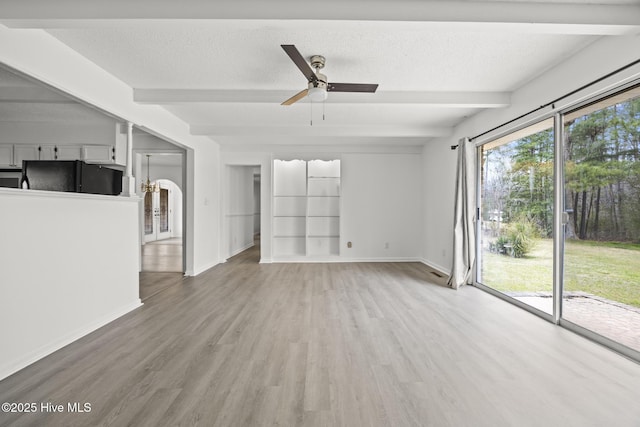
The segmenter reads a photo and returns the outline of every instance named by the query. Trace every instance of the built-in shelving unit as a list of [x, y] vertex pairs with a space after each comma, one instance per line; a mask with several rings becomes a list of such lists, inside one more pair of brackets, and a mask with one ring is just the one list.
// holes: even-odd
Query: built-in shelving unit
[[274, 160], [273, 179], [273, 250], [275, 258], [315, 257], [321, 258], [339, 255], [340, 227], [340, 160]]

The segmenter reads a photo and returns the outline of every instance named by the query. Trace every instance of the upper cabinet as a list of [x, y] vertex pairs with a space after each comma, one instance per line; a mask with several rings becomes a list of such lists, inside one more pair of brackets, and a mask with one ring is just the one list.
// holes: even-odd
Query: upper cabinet
[[55, 146], [54, 160], [77, 160], [82, 159], [82, 147], [78, 146]]
[[22, 167], [22, 160], [82, 160], [88, 163], [109, 164], [116, 164], [116, 150], [114, 146], [106, 145], [44, 145], [22, 144], [0, 144], [0, 168], [5, 168], [18, 169]]
[[115, 147], [106, 145], [84, 145], [82, 148], [82, 160], [88, 163], [104, 163], [106, 164], [115, 163]]
[[39, 151], [39, 147], [35, 145], [14, 145], [14, 166], [18, 167], [22, 167], [22, 160], [38, 160], [40, 152]]
[[39, 146], [35, 145], [24, 145], [2, 144], [0, 147], [0, 168], [22, 168], [22, 160], [39, 160]]
[[0, 168], [5, 168], [14, 167], [13, 145], [2, 144], [4, 145], [0, 145]]

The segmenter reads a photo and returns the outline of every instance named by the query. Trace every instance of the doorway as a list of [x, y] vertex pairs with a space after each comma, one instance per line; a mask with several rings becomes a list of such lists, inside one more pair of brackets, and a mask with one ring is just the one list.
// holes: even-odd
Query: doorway
[[226, 179], [227, 183], [224, 201], [225, 209], [225, 216], [226, 258], [232, 257], [253, 247], [260, 248], [261, 187], [261, 169], [259, 165], [234, 165], [226, 167]]
[[141, 132], [134, 139], [136, 145], [135, 176], [139, 178], [139, 185], [148, 183], [151, 190], [138, 193], [140, 198], [139, 221], [140, 261], [140, 282], [139, 293], [142, 301], [183, 282], [187, 264], [185, 252], [186, 227], [185, 222], [187, 209], [186, 196], [186, 155], [184, 151], [154, 136]]
[[158, 191], [145, 193], [144, 198], [144, 237], [145, 243], [172, 238], [172, 232], [170, 224], [173, 216], [173, 207], [169, 205], [174, 192], [165, 184], [156, 181], [155, 185]]
[[174, 182], [164, 179], [159, 179], [152, 183], [157, 191], [143, 193], [143, 229], [141, 257], [141, 272], [184, 272], [183, 259], [183, 235], [182, 231], [183, 223], [182, 215], [183, 203], [183, 194], [181, 190]]

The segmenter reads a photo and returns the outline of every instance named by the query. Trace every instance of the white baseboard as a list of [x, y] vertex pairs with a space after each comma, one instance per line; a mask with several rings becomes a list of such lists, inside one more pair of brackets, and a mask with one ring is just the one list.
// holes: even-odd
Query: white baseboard
[[189, 275], [192, 276], [196, 276], [214, 267], [219, 264], [220, 264], [220, 261], [213, 261], [209, 263], [194, 269]]
[[387, 258], [346, 258], [338, 256], [292, 256], [288, 257], [275, 257], [269, 261], [275, 263], [347, 263], [388, 262], [421, 262], [420, 258], [407, 257]]
[[408, 257], [402, 257], [368, 258], [364, 257], [362, 258], [341, 258], [341, 262], [358, 262], [367, 263], [390, 262], [392, 263], [396, 262], [400, 263], [413, 262], [421, 262], [420, 258]]
[[230, 254], [228, 258], [230, 258], [252, 247], [256, 245], [254, 244], [256, 243], [252, 242], [234, 251]]
[[140, 299], [137, 300], [126, 306], [112, 312], [76, 330], [70, 332], [52, 342], [45, 345], [33, 351], [17, 360], [11, 361], [0, 367], [0, 380], [5, 378], [58, 350], [85, 336], [107, 324], [143, 305]]
[[420, 262], [429, 267], [433, 269], [437, 272], [441, 274], [445, 277], [449, 277], [449, 269], [441, 266], [436, 263], [434, 263], [425, 259], [421, 259]]

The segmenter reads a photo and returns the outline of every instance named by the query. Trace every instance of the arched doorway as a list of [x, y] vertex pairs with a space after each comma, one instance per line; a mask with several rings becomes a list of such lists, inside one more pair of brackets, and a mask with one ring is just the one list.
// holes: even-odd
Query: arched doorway
[[144, 193], [144, 239], [145, 243], [182, 236], [182, 192], [176, 184], [169, 180], [164, 179], [160, 179], [152, 183], [158, 191]]
[[182, 232], [183, 222], [182, 218], [183, 196], [181, 189], [173, 181], [165, 179], [159, 179], [152, 183], [157, 191], [143, 193], [143, 230], [142, 271], [171, 272], [183, 272], [183, 243]]

